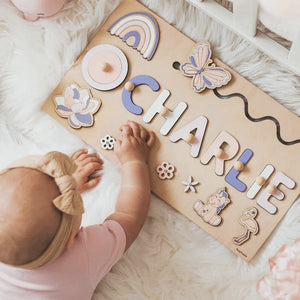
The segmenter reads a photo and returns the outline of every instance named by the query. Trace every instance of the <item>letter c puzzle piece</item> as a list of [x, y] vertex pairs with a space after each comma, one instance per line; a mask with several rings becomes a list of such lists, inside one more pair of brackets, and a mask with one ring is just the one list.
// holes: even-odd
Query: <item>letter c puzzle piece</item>
[[[223, 175], [224, 171], [224, 161], [232, 159], [235, 156], [239, 149], [239, 145], [236, 139], [230, 135], [230, 134], [225, 131], [221, 131], [220, 133], [214, 141], [202, 156], [200, 160], [202, 164], [206, 165], [214, 156], [216, 159], [215, 169], [215, 173], [220, 176]], [[227, 150], [223, 150], [220, 148], [224, 142], [228, 144]], [[216, 155], [221, 149], [222, 151], [223, 155]]]
[[[146, 85], [150, 87], [153, 91], [157, 91], [160, 87], [158, 82], [153, 78], [149, 76], [145, 75], [139, 75], [134, 77], [128, 82], [127, 82], [122, 92], [122, 101], [125, 108], [130, 112], [134, 114], [138, 115], [142, 114], [143, 110], [140, 106], [135, 105], [132, 100], [132, 93], [137, 86], [142, 85]], [[128, 84], [129, 82], [133, 83], [134, 87], [132, 89], [132, 85]]]
[[247, 163], [250, 159], [252, 157], [253, 153], [250, 149], [245, 149], [244, 151], [238, 159], [237, 163], [238, 162], [241, 162], [241, 164], [235, 164], [228, 173], [225, 177], [225, 181], [227, 182], [239, 191], [242, 192], [243, 192], [246, 190], [247, 186], [237, 178], [237, 177]]
[[[283, 200], [285, 195], [280, 190], [276, 189], [276, 192], [271, 194], [266, 187], [258, 197], [256, 203], [259, 205], [269, 213], [271, 214], [275, 214], [277, 210], [277, 207], [268, 201], [271, 196], [275, 197], [278, 200]], [[271, 181], [270, 184], [275, 186], [276, 188], [281, 184], [285, 185], [288, 189], [293, 189], [295, 186], [295, 182], [290, 178], [281, 172], [277, 172]]]
[[[198, 156], [199, 154], [203, 139], [206, 129], [208, 121], [206, 117], [202, 116], [201, 116], [187, 124], [170, 135], [170, 138], [169, 138], [171, 142], [176, 142], [180, 139], [184, 140], [191, 145], [191, 149], [190, 154], [194, 158]], [[196, 128], [195, 136], [191, 136], [191, 131], [195, 130]]]

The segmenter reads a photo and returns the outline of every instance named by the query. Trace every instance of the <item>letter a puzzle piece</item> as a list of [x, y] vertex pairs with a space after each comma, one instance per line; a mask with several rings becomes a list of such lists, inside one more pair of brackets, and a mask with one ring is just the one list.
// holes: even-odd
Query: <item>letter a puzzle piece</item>
[[[184, 140], [191, 145], [191, 149], [190, 154], [194, 158], [198, 156], [199, 154], [203, 139], [206, 129], [208, 121], [206, 117], [202, 116], [201, 116], [196, 119], [190, 122], [170, 135], [170, 138], [169, 138], [171, 142], [176, 142], [180, 139]], [[192, 134], [191, 139], [187, 139], [190, 137], [191, 130], [192, 131], [196, 129], [195, 135], [193, 136]]]

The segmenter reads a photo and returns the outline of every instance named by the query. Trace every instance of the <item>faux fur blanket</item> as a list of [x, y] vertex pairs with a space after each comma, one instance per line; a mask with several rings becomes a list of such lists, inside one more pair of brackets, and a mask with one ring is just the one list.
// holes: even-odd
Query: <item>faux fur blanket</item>
[[[289, 211], [284, 219], [252, 262], [248, 264], [231, 252], [194, 224], [156, 197], [152, 196], [150, 211], [144, 228], [135, 242], [97, 287], [93, 299], [190, 299], [259, 299], [256, 289], [257, 280], [268, 271], [268, 258], [275, 254], [281, 245], [288, 243], [300, 236], [300, 201], [296, 202]], [[0, 167], [21, 156], [53, 150], [63, 151], [70, 154], [81, 147], [85, 147], [84, 143], [40, 110], [42, 104], [92, 38], [106, 18], [118, 4], [118, 0], [74, 0], [69, 2], [59, 14], [47, 19], [42, 19], [32, 23], [25, 21], [18, 10], [7, 0], [0, 0]], [[207, 40], [211, 43], [214, 55], [294, 112], [300, 115], [300, 78], [264, 55], [251, 45], [182, 0], [141, 0], [144, 4], [181, 31], [196, 41]], [[84, 195], [85, 206], [84, 225], [100, 222], [113, 210], [121, 180], [119, 170], [106, 160], [102, 181], [96, 188]]]

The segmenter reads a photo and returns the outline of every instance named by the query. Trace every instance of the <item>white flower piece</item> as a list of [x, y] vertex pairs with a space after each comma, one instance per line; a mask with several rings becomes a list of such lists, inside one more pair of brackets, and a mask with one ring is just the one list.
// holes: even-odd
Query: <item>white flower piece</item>
[[185, 193], [189, 191], [190, 190], [195, 193], [196, 191], [195, 187], [194, 186], [199, 184], [199, 182], [197, 181], [193, 181], [193, 180], [192, 176], [189, 176], [188, 181], [182, 181], [182, 184], [186, 185], [185, 189], [184, 190]]
[[114, 148], [115, 140], [114, 138], [109, 135], [107, 135], [101, 139], [101, 147], [106, 150], [112, 150]]

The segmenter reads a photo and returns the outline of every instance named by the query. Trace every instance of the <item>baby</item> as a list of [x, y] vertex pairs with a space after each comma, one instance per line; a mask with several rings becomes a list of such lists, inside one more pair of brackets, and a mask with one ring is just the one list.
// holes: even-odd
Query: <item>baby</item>
[[129, 121], [120, 128], [123, 140], [116, 140], [115, 152], [121, 164], [122, 182], [114, 213], [107, 217], [103, 224], [80, 228], [82, 214], [84, 210], [80, 193], [95, 187], [99, 182], [100, 178], [90, 178], [91, 173], [102, 169], [103, 162], [97, 154], [88, 154], [86, 150], [77, 151], [71, 158], [59, 152], [51, 152], [43, 156], [30, 156], [17, 161], [1, 172], [0, 179], [0, 299], [24, 299], [79, 300], [90, 299], [97, 284], [118, 260], [136, 238], [144, 223], [148, 210], [150, 198], [150, 184], [147, 161], [150, 149], [155, 139], [154, 133], [145, 129], [135, 122]]

